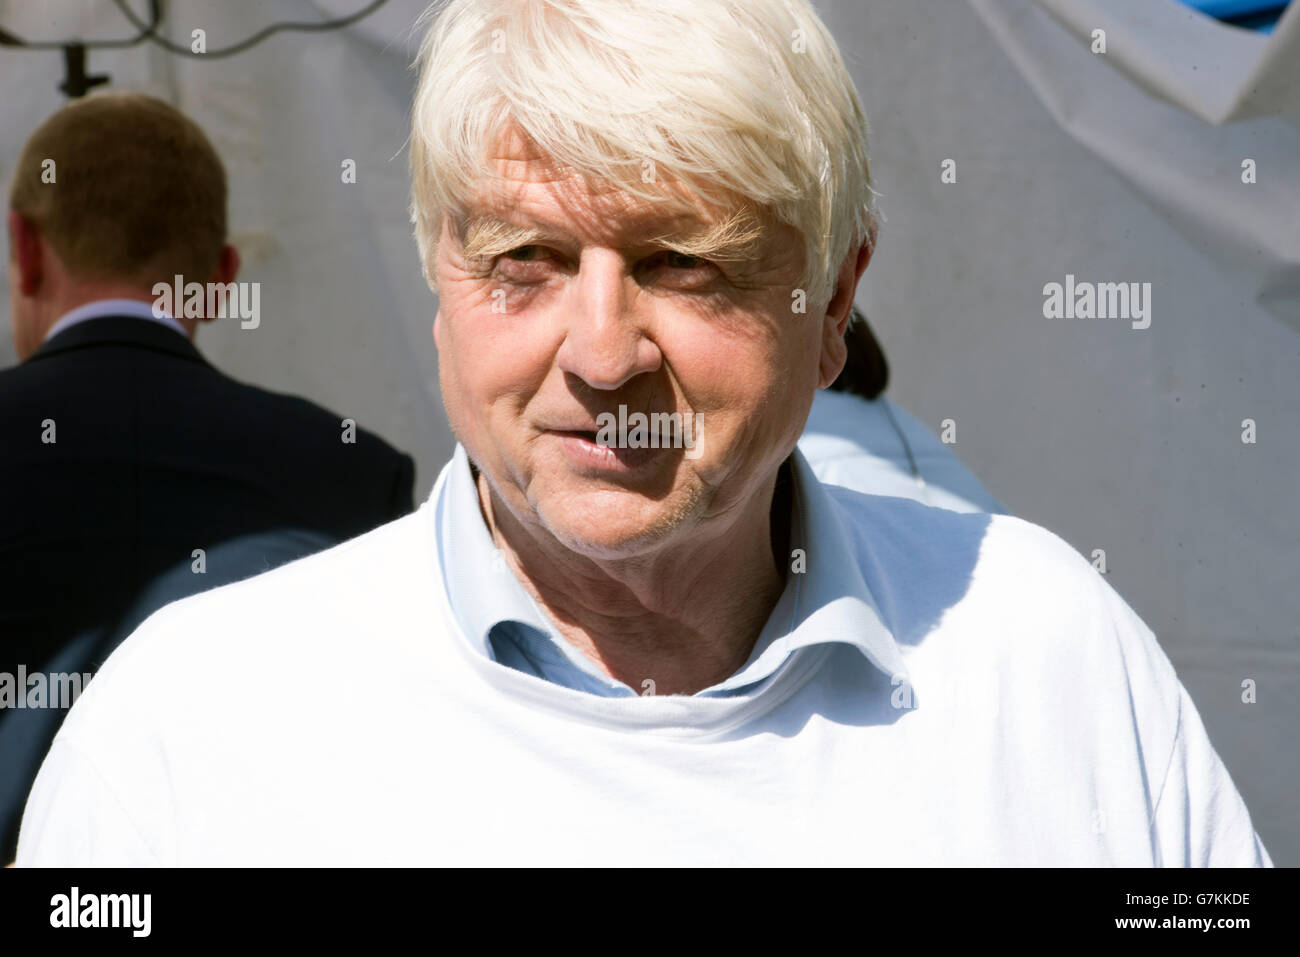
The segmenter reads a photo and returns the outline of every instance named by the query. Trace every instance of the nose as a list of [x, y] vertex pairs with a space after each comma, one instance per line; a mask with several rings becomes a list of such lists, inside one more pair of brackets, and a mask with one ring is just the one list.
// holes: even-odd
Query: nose
[[647, 335], [643, 322], [631, 307], [632, 283], [625, 270], [621, 257], [611, 250], [588, 250], [583, 251], [576, 280], [570, 285], [571, 301], [566, 304], [567, 323], [564, 338], [555, 359], [564, 372], [577, 376], [593, 389], [616, 390], [639, 374], [657, 371], [662, 361], [660, 350]]

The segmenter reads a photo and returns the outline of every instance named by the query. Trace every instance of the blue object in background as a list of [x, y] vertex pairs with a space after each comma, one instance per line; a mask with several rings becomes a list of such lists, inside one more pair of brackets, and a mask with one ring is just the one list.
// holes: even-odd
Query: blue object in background
[[1289, 3], [1278, 0], [1181, 0], [1184, 4], [1207, 15], [1236, 26], [1267, 34], [1272, 32], [1273, 28]]
[[954, 511], [1008, 513], [1008, 509], [988, 492], [974, 475], [928, 427], [882, 395], [873, 401], [850, 393], [818, 390], [798, 445], [819, 480], [867, 494], [911, 499]]

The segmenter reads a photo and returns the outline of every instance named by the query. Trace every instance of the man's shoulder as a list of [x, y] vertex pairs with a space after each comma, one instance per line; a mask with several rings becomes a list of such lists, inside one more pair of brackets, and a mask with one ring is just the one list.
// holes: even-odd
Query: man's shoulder
[[428, 618], [431, 567], [426, 541], [425, 510], [419, 510], [350, 540], [244, 580], [214, 588], [168, 604], [149, 616], [109, 657], [90, 687], [127, 683], [144, 686], [161, 679], [182, 688], [201, 676], [204, 682], [235, 680], [247, 668], [300, 669], [308, 663], [382, 657], [386, 641], [402, 641], [418, 604]]
[[831, 494], [853, 540], [859, 568], [916, 681], [980, 681], [989, 688], [1018, 686], [1041, 711], [1072, 722], [1106, 696], [1118, 705], [1131, 699], [1139, 701], [1153, 753], [1164, 757], [1175, 732], [1181, 688], [1174, 667], [1152, 631], [1091, 562], [1055, 533], [1012, 515], [959, 513], [906, 500], [869, 496], [836, 488]]
[[847, 487], [824, 484], [825, 489], [856, 541], [912, 555], [915, 560], [941, 560], [943, 551], [978, 549], [979, 555], [972, 553], [968, 557], [996, 558], [999, 563], [1032, 562], [1043, 571], [1067, 575], [1085, 574], [1092, 568], [1069, 543], [1048, 529], [1009, 514], [984, 512], [959, 512], [906, 498], [867, 494]]
[[426, 547], [427, 515], [423, 508], [344, 542], [247, 579], [213, 589], [168, 606], [175, 617], [187, 616], [191, 622], [226, 616], [257, 616], [269, 607], [294, 610], [296, 614], [318, 616], [346, 607], [371, 608], [406, 588], [413, 581], [428, 576], [432, 551]]
[[[410, 457], [347, 417], [302, 396], [242, 381], [208, 362], [189, 344], [156, 348], [157, 344], [121, 339], [88, 342], [81, 347], [36, 356], [0, 372], [0, 398], [11, 411], [34, 404], [48, 409], [56, 398], [61, 408], [70, 408], [91, 398], [101, 412], [120, 403], [138, 407], [136, 397], [144, 390], [155, 400], [148, 405], [151, 410], [165, 410], [183, 414], [187, 421], [238, 428], [250, 442], [267, 433], [292, 440], [319, 438], [308, 443], [324, 449], [326, 443], [356, 445], [364, 454], [360, 459], [380, 460], [393, 467]], [[131, 389], [106, 388], [106, 383], [130, 381]], [[122, 418], [119, 411], [108, 418]]]
[[314, 514], [322, 514], [333, 508], [340, 519], [354, 512], [364, 517], [364, 527], [371, 527], [378, 517], [403, 514], [412, 509], [415, 466], [413, 458], [363, 426], [353, 416], [343, 415], [306, 398], [241, 381], [214, 367], [193, 364], [202, 378], [193, 396], [177, 397], [176, 403], [185, 409], [188, 421], [207, 423], [209, 430], [208, 446], [238, 450], [241, 455], [263, 456], [266, 464], [274, 463], [281, 474], [296, 476], [295, 483]]
[[299, 395], [277, 391], [237, 379], [220, 370], [212, 369], [211, 387], [229, 395], [233, 403], [240, 407], [245, 418], [255, 419], [286, 433], [321, 437], [321, 443], [354, 445], [366, 452], [395, 462], [410, 458], [373, 432], [358, 425], [356, 420]]
[[873, 496], [826, 486], [851, 541], [861, 573], [903, 640], [917, 640], [946, 621], [949, 634], [979, 635], [983, 641], [1041, 641], [1049, 636], [1058, 646], [1078, 640], [1096, 640], [1099, 634], [1132, 638], [1148, 630], [1088, 560], [1054, 532], [1011, 515], [983, 513], [960, 513], [904, 499]]
[[151, 614], [108, 657], [73, 706], [58, 733], [61, 740], [91, 751], [125, 730], [168, 741], [215, 734], [224, 723], [232, 734], [255, 735], [258, 720], [290, 706], [310, 711], [354, 699], [353, 690], [364, 686], [368, 675], [386, 673], [406, 674], [419, 669], [413, 664], [438, 655], [443, 644], [432, 640], [439, 619], [430, 566], [424, 555], [424, 514], [419, 510], [351, 540], [261, 574], [172, 602]]
[[[300, 512], [319, 517], [335, 516], [348, 536], [413, 507], [414, 459], [350, 417], [299, 396], [276, 391], [234, 378], [198, 357], [112, 342], [48, 354], [0, 372], [0, 444], [44, 462], [61, 454], [88, 456], [92, 462], [119, 461], [123, 436], [144, 460], [164, 454], [204, 473], [219, 465], [221, 474], [258, 469], [258, 489], [295, 489]], [[58, 446], [43, 446], [38, 442], [51, 423], [57, 427]], [[117, 459], [106, 453], [119, 448]]]

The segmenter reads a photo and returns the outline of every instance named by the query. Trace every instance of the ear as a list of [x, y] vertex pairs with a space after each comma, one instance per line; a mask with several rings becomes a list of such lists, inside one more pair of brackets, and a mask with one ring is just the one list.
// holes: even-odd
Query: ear
[[222, 249], [211, 281], [226, 284], [234, 281], [241, 265], [241, 260], [237, 250], [234, 246], [226, 244]]
[[[234, 282], [239, 270], [241, 262], [237, 249], [233, 246], [228, 244], [222, 248], [216, 265], [210, 278], [210, 282], [217, 283], [224, 285]], [[191, 330], [191, 337], [197, 325], [192, 319], [188, 322], [182, 319], [182, 325]], [[199, 321], [211, 322], [216, 316], [201, 316]]]
[[848, 253], [841, 266], [833, 293], [822, 321], [822, 347], [819, 364], [819, 389], [828, 388], [843, 370], [847, 355], [844, 337], [852, 312], [858, 282], [868, 266], [874, 252], [877, 233], [877, 222], [872, 218], [867, 238]]
[[441, 351], [442, 347], [441, 342], [440, 321], [441, 315], [440, 307], [435, 315], [432, 330], [436, 348]]
[[12, 209], [8, 213], [7, 222], [11, 247], [11, 258], [16, 264], [19, 276], [19, 291], [23, 297], [33, 297], [39, 290], [45, 277], [44, 246], [39, 228], [31, 221]]

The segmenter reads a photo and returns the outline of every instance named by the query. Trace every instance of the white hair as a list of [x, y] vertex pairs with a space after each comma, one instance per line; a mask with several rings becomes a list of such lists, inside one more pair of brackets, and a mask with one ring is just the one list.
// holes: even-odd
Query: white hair
[[425, 277], [436, 292], [436, 249], [447, 216], [456, 224], [493, 170], [487, 157], [507, 129], [518, 129], [548, 158], [637, 197], [678, 210], [688, 208], [664, 183], [679, 182], [707, 202], [732, 213], [748, 206], [796, 228], [804, 238], [805, 270], [800, 286], [815, 303], [829, 301], [843, 259], [867, 238], [877, 213], [868, 164], [866, 118], [837, 46], [807, 0], [441, 0], [425, 12], [434, 18], [417, 59], [421, 72], [411, 120], [412, 218]]

